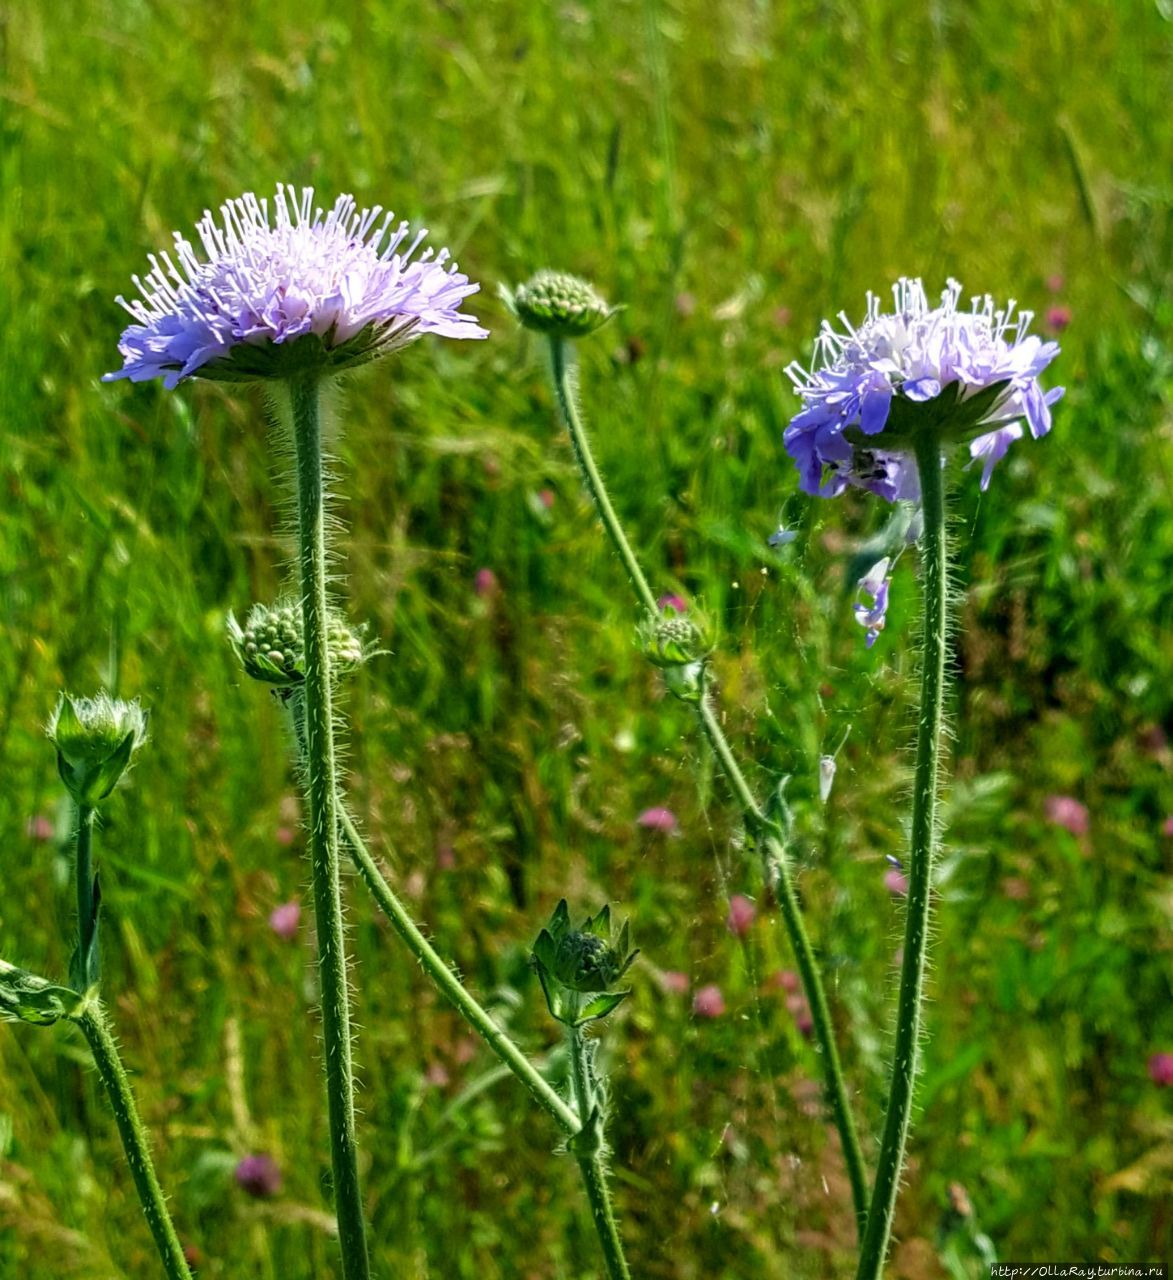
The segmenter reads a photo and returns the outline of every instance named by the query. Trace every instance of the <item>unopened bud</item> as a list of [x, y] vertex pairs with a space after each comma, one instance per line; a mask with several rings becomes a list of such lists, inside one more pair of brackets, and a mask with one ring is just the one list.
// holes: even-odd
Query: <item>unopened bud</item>
[[78, 805], [92, 807], [107, 797], [127, 769], [134, 754], [146, 739], [147, 716], [138, 702], [113, 699], [104, 691], [91, 698], [76, 698], [65, 693], [61, 696], [51, 718], [47, 733], [57, 750], [58, 771], [64, 785]]
[[554, 337], [577, 338], [591, 333], [609, 320], [616, 313], [588, 281], [569, 274], [546, 270], [538, 273], [511, 292], [503, 288], [502, 296], [521, 324], [528, 328]]
[[[229, 614], [227, 626], [229, 640], [246, 673], [253, 678], [281, 689], [291, 689], [301, 686], [305, 679], [305, 660], [302, 613], [300, 606], [295, 602], [283, 601], [271, 606], [257, 604], [252, 607], [242, 628], [233, 615]], [[326, 636], [332, 671], [336, 676], [346, 674], [363, 664], [372, 654], [359, 632], [355, 631], [340, 612], [332, 610], [327, 617]]]
[[697, 703], [703, 697], [705, 664], [713, 646], [710, 632], [706, 626], [668, 606], [657, 615], [648, 614], [640, 625], [638, 633], [640, 647], [648, 661], [663, 670], [669, 690], [683, 701]]
[[630, 950], [630, 925], [625, 921], [617, 936], [613, 936], [609, 906], [604, 906], [596, 916], [587, 918], [579, 929], [571, 929], [567, 905], [564, 899], [558, 905], [547, 927], [542, 930], [533, 948], [533, 959], [551, 1014], [564, 1024], [579, 1026], [607, 1015], [628, 995], [629, 991], [608, 991], [609, 987], [620, 980], [634, 962], [639, 951]]

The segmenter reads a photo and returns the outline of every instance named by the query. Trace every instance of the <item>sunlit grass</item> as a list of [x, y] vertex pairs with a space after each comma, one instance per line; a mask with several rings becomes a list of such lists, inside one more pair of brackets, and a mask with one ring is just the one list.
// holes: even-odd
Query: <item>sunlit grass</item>
[[[475, 352], [425, 345], [353, 379], [335, 473], [349, 599], [387, 649], [349, 694], [354, 802], [436, 940], [532, 1049], [555, 1045], [523, 948], [564, 893], [577, 911], [621, 901], [644, 951], [628, 1012], [611, 1030], [617, 1193], [636, 1273], [651, 1277], [823, 1276], [841, 1271], [852, 1228], [834, 1143], [814, 1113], [813, 1060], [769, 975], [791, 965], [781, 933], [761, 922], [744, 948], [724, 930], [725, 892], [759, 892], [720, 783], [691, 727], [636, 655], [620, 576], [580, 491], [540, 364], [494, 294], [546, 264], [589, 274], [624, 312], [581, 350], [595, 445], [621, 513], [656, 556], [654, 584], [701, 600], [721, 629], [721, 695], [762, 787], [791, 772], [812, 925], [830, 960], [868, 1147], [878, 1129], [899, 911], [881, 882], [907, 789], [912, 568], [901, 563], [887, 632], [869, 654], [848, 614], [843, 559], [877, 518], [862, 502], [819, 511], [800, 501], [779, 437], [793, 403], [780, 370], [805, 350], [819, 318], [908, 272], [1072, 313], [1056, 378], [1070, 387], [1050, 438], [1015, 448], [987, 496], [966, 476], [955, 538], [968, 598], [957, 656], [962, 690], [925, 1078], [894, 1273], [932, 1277], [957, 1181], [1003, 1257], [1136, 1261], [1169, 1253], [1168, 1177], [1155, 1154], [1171, 1137], [1145, 1059], [1173, 1044], [1168, 967], [1168, 687], [1173, 687], [1170, 373], [1168, 27], [1154, 5], [704, 5], [369, 7], [13, 4], [0, 9], [0, 625], [0, 952], [60, 976], [70, 900], [61, 846], [26, 834], [39, 813], [64, 826], [44, 723], [60, 687], [86, 693], [103, 681], [152, 707], [152, 738], [102, 830], [108, 967], [119, 1026], [179, 1225], [213, 1278], [330, 1276], [333, 1263], [309, 952], [268, 930], [271, 907], [304, 892], [301, 842], [281, 844], [282, 798], [294, 791], [277, 711], [240, 679], [222, 633], [226, 612], [277, 594], [285, 508], [259, 402], [200, 385], [179, 394], [101, 386], [123, 318], [112, 302], [149, 251], [225, 197], [281, 179], [354, 193], [426, 223], [486, 288], [474, 307], [495, 335]], [[587, 1277], [596, 1257], [570, 1162], [509, 1080], [472, 1090], [493, 1069], [354, 893], [364, 1180], [382, 1275]], [[151, 1246], [79, 1039], [4, 1027], [0, 1038], [0, 1277], [151, 1275]], [[286, 1173], [283, 1195], [263, 1204], [242, 1198], [230, 1173], [248, 1150], [271, 1150]], [[729, 1012], [706, 1022], [656, 982], [661, 969], [722, 986]], [[1049, 793], [1075, 794], [1092, 809], [1083, 840], [1044, 822]], [[818, 807], [814, 760], [852, 725], [829, 808]], [[675, 839], [638, 829], [637, 813], [664, 803], [680, 816]], [[765, 547], [780, 515], [801, 530], [791, 549]], [[496, 573], [497, 594], [475, 594], [478, 568]]]

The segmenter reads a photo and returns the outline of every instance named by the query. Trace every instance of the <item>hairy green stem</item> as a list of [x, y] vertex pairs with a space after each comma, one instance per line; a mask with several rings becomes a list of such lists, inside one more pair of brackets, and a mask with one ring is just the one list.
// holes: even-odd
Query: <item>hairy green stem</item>
[[356, 867], [378, 905], [385, 914], [400, 938], [444, 996], [526, 1088], [534, 1099], [567, 1135], [576, 1134], [581, 1126], [578, 1116], [540, 1074], [507, 1034], [468, 991], [420, 931], [371, 856], [352, 819], [340, 800], [339, 809], [341, 829], [350, 848]]
[[[775, 892], [796, 959], [810, 1009], [824, 1080], [824, 1092], [838, 1131], [851, 1184], [857, 1224], [862, 1235], [867, 1205], [867, 1175], [850, 1105], [825, 991], [805, 927], [783, 844], [750, 789], [706, 694], [697, 707], [703, 730], [736, 795], [762, 851], [767, 881]], [[606, 529], [626, 567], [640, 603], [654, 615], [659, 614], [656, 599], [616, 517], [591, 452], [587, 434], [576, 404], [565, 340], [551, 338], [552, 369], [558, 400], [587, 486]]]
[[576, 404], [573, 371], [573, 356], [565, 340], [552, 336], [550, 346], [554, 386], [578, 462], [601, 519], [623, 563], [642, 604], [653, 614], [658, 614], [657, 600], [652, 592], [615, 512], [593, 457], [583, 423]]
[[[596, 1148], [576, 1155], [590, 1205], [592, 1217], [602, 1250], [609, 1280], [631, 1280], [613, 1209], [606, 1173], [601, 1133]], [[592, 1122], [592, 1114], [597, 1102], [588, 1048], [582, 1027], [567, 1026], [571, 1062], [572, 1082], [576, 1105], [585, 1127], [595, 1123], [601, 1126], [602, 1118]]]
[[78, 939], [74, 973], [70, 977], [80, 991], [85, 991], [99, 980], [100, 973], [99, 955], [95, 937], [97, 922], [95, 903], [92, 840], [95, 815], [95, 807], [79, 804], [75, 870], [77, 905]]
[[289, 391], [296, 462], [299, 560], [304, 635], [306, 768], [313, 895], [317, 929], [323, 1045], [336, 1212], [339, 1228], [344, 1280], [367, 1280], [370, 1275], [358, 1171], [353, 1095], [354, 1090], [347, 971], [339, 879], [337, 786], [330, 658], [327, 642], [326, 531], [319, 382], [312, 376], [290, 380]]
[[878, 1280], [882, 1273], [888, 1246], [909, 1128], [918, 1063], [933, 867], [935, 856], [940, 747], [945, 686], [948, 574], [945, 499], [939, 446], [928, 431], [916, 439], [916, 455], [923, 505], [922, 572], [924, 596], [923, 657], [914, 782], [906, 924], [901, 972], [892, 1076], [876, 1175], [856, 1280]]
[[147, 1136], [138, 1113], [128, 1076], [117, 1049], [104, 1008], [95, 996], [77, 1020], [91, 1048], [94, 1061], [105, 1087], [144, 1213], [161, 1257], [168, 1280], [191, 1280], [191, 1274], [169, 1213], [151, 1158]]

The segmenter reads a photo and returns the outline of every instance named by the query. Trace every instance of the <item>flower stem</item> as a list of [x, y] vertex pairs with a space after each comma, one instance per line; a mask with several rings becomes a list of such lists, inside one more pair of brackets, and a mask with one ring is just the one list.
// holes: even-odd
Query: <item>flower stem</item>
[[344, 1280], [368, 1280], [369, 1267], [357, 1164], [348, 986], [339, 878], [337, 789], [330, 659], [327, 643], [326, 540], [320, 402], [321, 387], [315, 377], [290, 379], [289, 388], [296, 462], [299, 557], [304, 634], [306, 767], [313, 894], [317, 929], [324, 1058], [336, 1212], [339, 1228]]
[[883, 1271], [904, 1157], [918, 1064], [932, 876], [935, 853], [940, 749], [945, 681], [948, 564], [943, 479], [938, 445], [928, 431], [916, 439], [916, 455], [923, 505], [922, 574], [924, 593], [923, 656], [915, 770], [906, 925], [899, 992], [893, 1068], [877, 1170], [856, 1280], [878, 1280]]
[[356, 866], [371, 893], [401, 939], [445, 997], [527, 1089], [532, 1097], [568, 1135], [576, 1134], [581, 1126], [578, 1116], [546, 1081], [508, 1035], [466, 989], [420, 931], [379, 869], [341, 801], [339, 808], [341, 829], [350, 848]]
[[567, 342], [559, 337], [551, 337], [550, 346], [554, 386], [584, 480], [604, 525], [625, 567], [629, 577], [644, 607], [654, 615], [659, 613], [657, 603], [617, 517], [592, 454], [584, 426], [576, 404], [573, 353]]
[[836, 1043], [830, 1009], [787, 860], [787, 849], [751, 790], [737, 762], [706, 693], [698, 708], [703, 729], [734, 791], [761, 852], [764, 879], [776, 897], [787, 930], [809, 1006], [814, 1034], [820, 1053], [824, 1077], [824, 1095], [838, 1129], [852, 1191], [858, 1230], [862, 1236], [866, 1215], [868, 1195], [867, 1176], [853, 1114], [848, 1103], [846, 1085]]
[[70, 978], [83, 993], [99, 980], [100, 970], [96, 937], [97, 917], [95, 906], [95, 887], [93, 867], [92, 844], [95, 809], [88, 805], [79, 805], [78, 810], [78, 822], [75, 871], [77, 903], [78, 931], [77, 951], [74, 962], [76, 970]]
[[[603, 1254], [609, 1280], [631, 1280], [613, 1209], [605, 1170], [604, 1151], [601, 1140], [596, 1149], [578, 1154], [577, 1158]], [[574, 1096], [578, 1112], [583, 1118], [584, 1129], [593, 1123], [601, 1125], [602, 1119], [592, 1119], [597, 1102], [588, 1048], [581, 1026], [568, 1026], [568, 1035]]]
[[95, 995], [77, 1020], [91, 1048], [95, 1064], [103, 1080], [142, 1207], [164, 1265], [168, 1280], [191, 1280], [191, 1274], [169, 1213], [151, 1158], [147, 1136], [138, 1113], [127, 1074], [118, 1052], [104, 1007]]
[[[862, 1235], [867, 1203], [867, 1177], [859, 1142], [848, 1100], [827, 999], [789, 870], [785, 848], [751, 791], [707, 696], [701, 698], [697, 711], [703, 729], [756, 836], [762, 852], [767, 882], [774, 889], [796, 958], [812, 1018], [824, 1079], [824, 1091], [838, 1130], [849, 1175], [858, 1225]], [[551, 348], [553, 375], [558, 399], [586, 482], [606, 529], [625, 564], [640, 602], [655, 615], [658, 611], [656, 599], [614, 513], [590, 449], [589, 442], [576, 403], [565, 341], [552, 337]]]

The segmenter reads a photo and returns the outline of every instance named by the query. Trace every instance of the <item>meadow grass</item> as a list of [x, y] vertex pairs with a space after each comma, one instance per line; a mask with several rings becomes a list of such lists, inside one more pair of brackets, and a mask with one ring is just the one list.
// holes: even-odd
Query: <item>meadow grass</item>
[[[903, 856], [916, 630], [912, 557], [900, 562], [887, 630], [870, 652], [850, 617], [850, 557], [880, 526], [876, 503], [806, 501], [779, 440], [794, 403], [781, 369], [807, 352], [819, 320], [905, 272], [1071, 313], [1055, 378], [1069, 387], [1050, 438], [1016, 446], [984, 497], [970, 472], [955, 492], [959, 676], [925, 1068], [891, 1275], [973, 1275], [956, 1183], [1002, 1259], [1136, 1261], [1170, 1256], [1170, 1116], [1145, 1060], [1172, 1045], [1169, 857], [1172, 579], [1169, 17], [1158, 3], [744, 3], [223, 5], [63, 1], [0, 6], [0, 885], [0, 955], [59, 978], [69, 962], [68, 822], [42, 726], [59, 691], [107, 686], [152, 708], [152, 738], [97, 831], [112, 1009], [179, 1228], [209, 1278], [335, 1276], [310, 941], [284, 942], [266, 924], [272, 907], [308, 893], [294, 779], [278, 710], [240, 674], [223, 636], [226, 612], [276, 595], [292, 567], [289, 502], [259, 396], [216, 385], [101, 387], [124, 317], [112, 300], [155, 249], [225, 197], [285, 180], [381, 202], [428, 226], [486, 288], [470, 307], [494, 332], [487, 344], [422, 344], [353, 378], [334, 451], [341, 576], [352, 609], [390, 649], [348, 687], [351, 804], [438, 946], [560, 1081], [566, 1065], [526, 959], [529, 942], [564, 894], [577, 914], [609, 898], [631, 916], [641, 950], [633, 997], [607, 1033], [617, 1206], [639, 1277], [825, 1277], [850, 1265], [854, 1224], [834, 1136], [817, 1109], [817, 1068], [772, 976], [792, 963], [773, 912], [740, 944], [724, 928], [727, 893], [760, 891], [721, 781], [691, 722], [636, 653], [626, 585], [582, 494], [544, 375], [542, 345], [519, 334], [494, 291], [546, 264], [586, 274], [625, 311], [581, 349], [584, 401], [600, 463], [658, 588], [680, 590], [718, 621], [721, 700], [761, 792], [790, 773], [804, 902], [824, 957], [868, 1157], [881, 1123], [901, 905], [883, 887], [884, 853]], [[352, 879], [346, 889], [357, 981], [360, 1141], [375, 1274], [513, 1280], [596, 1276], [596, 1241], [558, 1135], [440, 1002]], [[151, 1276], [157, 1264], [98, 1084], [76, 1033], [0, 1028], [0, 1278]], [[285, 1174], [278, 1198], [250, 1201], [232, 1181], [237, 1159], [271, 1151]], [[663, 970], [722, 987], [728, 1012], [705, 1020], [657, 981]], [[1044, 820], [1050, 794], [1072, 794], [1090, 806], [1090, 833], [1078, 838]], [[829, 805], [818, 805], [816, 762], [850, 727]], [[676, 811], [679, 836], [642, 831], [634, 818], [653, 804]], [[766, 547], [780, 516], [800, 532], [792, 548]], [[38, 814], [56, 823], [51, 841], [28, 834]]]

